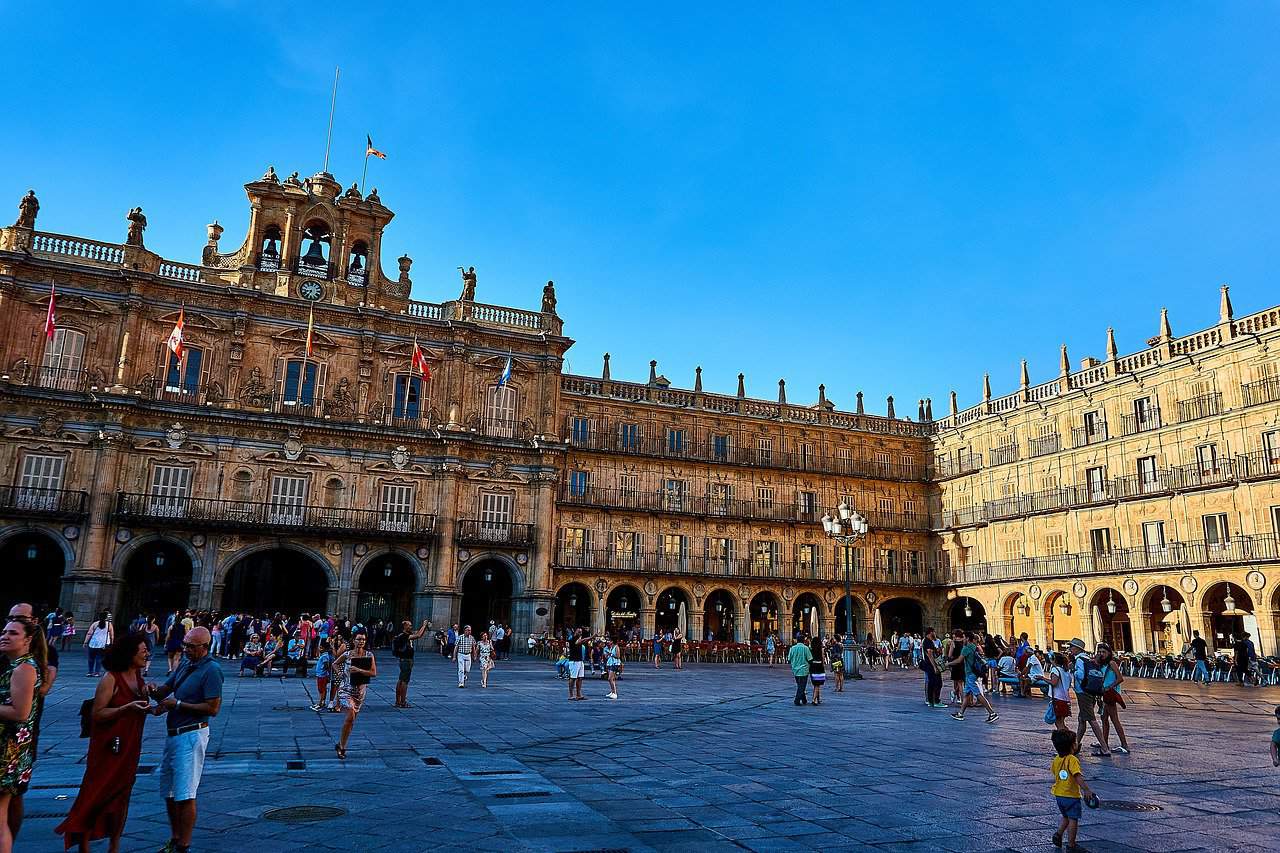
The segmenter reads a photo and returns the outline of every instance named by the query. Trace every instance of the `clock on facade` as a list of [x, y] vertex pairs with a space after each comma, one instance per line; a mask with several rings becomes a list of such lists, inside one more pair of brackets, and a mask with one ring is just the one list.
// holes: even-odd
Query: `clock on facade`
[[323, 287], [318, 281], [308, 280], [301, 283], [299, 287], [299, 293], [302, 298], [311, 301], [317, 301], [321, 299], [324, 292]]

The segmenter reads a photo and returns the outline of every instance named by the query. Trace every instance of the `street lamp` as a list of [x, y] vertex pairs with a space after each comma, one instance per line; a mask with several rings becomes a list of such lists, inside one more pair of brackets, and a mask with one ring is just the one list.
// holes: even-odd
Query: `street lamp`
[[1160, 603], [1164, 613], [1170, 613], [1172, 609], [1172, 603], [1167, 596], [1167, 588], [1162, 586], [1162, 599]]
[[1117, 611], [1117, 606], [1113, 598], [1113, 594], [1109, 589], [1109, 596], [1106, 608], [1109, 615], [1115, 615]]
[[[822, 517], [824, 532], [836, 543], [846, 548], [854, 547], [858, 540], [867, 535], [869, 528], [866, 518], [852, 509], [843, 499], [836, 509], [834, 514], [828, 513]], [[859, 660], [852, 619], [851, 571], [852, 559], [846, 554], [844, 569], [846, 621], [846, 635], [849, 646], [845, 651], [845, 664], [846, 670], [851, 678], [860, 679]]]

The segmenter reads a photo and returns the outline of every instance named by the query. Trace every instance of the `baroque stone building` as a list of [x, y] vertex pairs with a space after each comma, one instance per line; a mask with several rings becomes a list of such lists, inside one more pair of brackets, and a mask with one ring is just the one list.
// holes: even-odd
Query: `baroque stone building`
[[[281, 180], [271, 169], [245, 187], [251, 210], [242, 245], [223, 253], [221, 225], [211, 224], [200, 265], [164, 260], [146, 249], [143, 211], [130, 209], [123, 244], [37, 231], [38, 201], [28, 194], [14, 226], [0, 230], [0, 591], [70, 608], [83, 619], [105, 607], [122, 617], [177, 608], [322, 610], [361, 618], [430, 618], [434, 623], [508, 621], [521, 633], [569, 624], [654, 629], [682, 626], [692, 637], [742, 640], [772, 631], [844, 629], [847, 580], [857, 632], [980, 623], [1002, 633], [1026, 631], [1044, 645], [1079, 635], [1142, 650], [1175, 647], [1193, 627], [1223, 643], [1235, 631], [1254, 628], [1269, 652], [1275, 647], [1280, 387], [1269, 348], [1280, 327], [1280, 308], [1235, 320], [1224, 288], [1218, 325], [1177, 339], [1165, 321], [1148, 350], [1086, 363], [1048, 383], [991, 399], [938, 421], [924, 400], [911, 418], [866, 413], [860, 393], [852, 411], [839, 411], [820, 386], [814, 406], [756, 398], [704, 393], [699, 369], [689, 390], [677, 389], [651, 365], [647, 383], [614, 380], [607, 355], [598, 378], [562, 373], [568, 347], [551, 281], [536, 312], [484, 304], [474, 267], [463, 272], [457, 298], [427, 303], [409, 299], [411, 259], [401, 255], [394, 278], [383, 273], [382, 235], [393, 215], [374, 190], [366, 196], [325, 174]], [[842, 501], [867, 515], [872, 532], [854, 548], [838, 548], [822, 533], [821, 516]], [[53, 337], [45, 335], [50, 290], [57, 290]], [[166, 343], [179, 320], [184, 331], [180, 358]]]

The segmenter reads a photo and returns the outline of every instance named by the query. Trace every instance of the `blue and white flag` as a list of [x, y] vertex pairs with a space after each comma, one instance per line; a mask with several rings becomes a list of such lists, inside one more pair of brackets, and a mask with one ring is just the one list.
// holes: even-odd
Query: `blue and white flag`
[[510, 380], [512, 369], [512, 359], [509, 355], [497, 382], [498, 388], [503, 386]]

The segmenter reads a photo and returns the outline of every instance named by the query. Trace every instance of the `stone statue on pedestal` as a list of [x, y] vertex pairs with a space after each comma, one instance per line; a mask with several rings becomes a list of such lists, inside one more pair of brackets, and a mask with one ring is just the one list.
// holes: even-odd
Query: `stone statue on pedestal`
[[34, 193], [34, 190], [29, 190], [27, 194], [21, 199], [19, 207], [19, 217], [15, 223], [15, 227], [34, 229], [40, 205]]
[[140, 206], [130, 210], [126, 218], [129, 223], [126, 244], [131, 246], [144, 247], [143, 233], [147, 225], [147, 220]]

